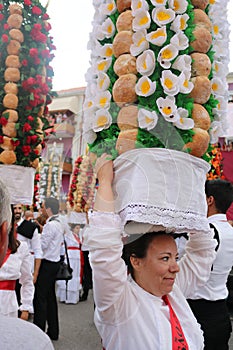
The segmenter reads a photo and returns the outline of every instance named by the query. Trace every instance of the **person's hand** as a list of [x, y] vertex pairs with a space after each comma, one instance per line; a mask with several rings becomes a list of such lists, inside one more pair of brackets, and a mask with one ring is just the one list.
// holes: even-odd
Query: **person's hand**
[[97, 159], [95, 166], [95, 172], [97, 176], [99, 183], [99, 184], [104, 183], [104, 184], [109, 183], [111, 184], [113, 180], [114, 173], [113, 172], [113, 163], [111, 155], [104, 153], [102, 156]]
[[21, 318], [23, 320], [27, 321], [29, 317], [29, 312], [25, 310], [24, 309], [21, 313], [20, 319]]

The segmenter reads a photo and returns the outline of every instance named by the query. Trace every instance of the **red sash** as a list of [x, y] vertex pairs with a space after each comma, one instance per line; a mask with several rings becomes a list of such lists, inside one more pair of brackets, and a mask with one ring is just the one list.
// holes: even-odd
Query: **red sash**
[[0, 281], [0, 290], [15, 290], [16, 282], [16, 280], [8, 280], [4, 281]]
[[11, 249], [9, 248], [8, 248], [5, 256], [2, 264], [3, 267], [3, 265], [7, 260], [9, 257], [11, 253]]
[[178, 319], [173, 309], [167, 296], [168, 295], [164, 295], [162, 298], [169, 308], [170, 318], [171, 327], [172, 331], [172, 350], [188, 350], [189, 348], [184, 335], [183, 332], [182, 328]]

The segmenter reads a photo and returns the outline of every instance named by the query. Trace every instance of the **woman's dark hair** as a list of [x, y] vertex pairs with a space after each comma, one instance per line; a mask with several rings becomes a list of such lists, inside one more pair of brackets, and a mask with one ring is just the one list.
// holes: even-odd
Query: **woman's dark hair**
[[128, 271], [132, 276], [134, 279], [134, 270], [131, 263], [130, 258], [132, 256], [139, 258], [145, 258], [147, 254], [148, 248], [151, 242], [157, 237], [167, 235], [172, 236], [171, 234], [167, 233], [164, 231], [159, 231], [157, 232], [149, 232], [143, 235], [139, 238], [132, 242], [125, 245], [124, 246], [122, 254], [122, 258], [125, 262], [128, 268]]
[[17, 250], [20, 244], [20, 243], [16, 238], [16, 229], [15, 222], [14, 211], [14, 207], [12, 204], [11, 207], [12, 217], [11, 222], [11, 226], [9, 234], [9, 239], [8, 248], [11, 249], [11, 254], [14, 254]]

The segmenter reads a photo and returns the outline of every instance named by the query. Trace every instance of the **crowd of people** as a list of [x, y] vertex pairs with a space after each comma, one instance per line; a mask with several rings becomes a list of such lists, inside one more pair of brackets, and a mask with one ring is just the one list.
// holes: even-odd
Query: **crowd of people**
[[[229, 349], [229, 340], [232, 329], [226, 302], [228, 291], [226, 285], [228, 275], [233, 264], [233, 228], [227, 219], [226, 213], [233, 201], [233, 185], [225, 180], [216, 180], [206, 181], [205, 188], [208, 211], [207, 215], [210, 226], [209, 232], [199, 232], [186, 234], [181, 253], [178, 242], [179, 236], [163, 231], [145, 233], [130, 243], [123, 243], [121, 218], [115, 212], [112, 185], [114, 174], [113, 163], [105, 153], [96, 162], [98, 185], [93, 212], [89, 212], [89, 224], [84, 228], [83, 224], [69, 224], [66, 218], [59, 215], [59, 201], [54, 198], [46, 198], [42, 204], [41, 213], [46, 220], [43, 225], [38, 223], [29, 209], [24, 210], [21, 204], [10, 205], [8, 194], [0, 181], [0, 325], [1, 329], [0, 348], [13, 349], [9, 336], [17, 329], [22, 329], [22, 334], [30, 331], [28, 344], [22, 349], [29, 349], [34, 334], [48, 350], [53, 348], [51, 340], [59, 340], [58, 301], [67, 304], [76, 304], [87, 299], [89, 290], [93, 286], [95, 311], [94, 321], [105, 350], [136, 349], [191, 349], [200, 350]], [[64, 239], [67, 246], [67, 252], [74, 277], [69, 281], [55, 281], [61, 258], [64, 258]], [[42, 349], [39, 344], [32, 349]], [[34, 324], [26, 321], [31, 318]], [[19, 343], [24, 340], [18, 339]]]

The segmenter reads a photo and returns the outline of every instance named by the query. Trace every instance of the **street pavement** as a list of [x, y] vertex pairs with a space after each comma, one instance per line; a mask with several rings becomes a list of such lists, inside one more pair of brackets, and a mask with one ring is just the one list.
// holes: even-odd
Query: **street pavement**
[[[90, 291], [89, 296], [87, 301], [81, 302], [76, 305], [67, 305], [62, 303], [58, 303], [59, 311], [60, 336], [58, 341], [53, 341], [53, 343], [55, 350], [102, 350], [101, 341], [99, 336], [96, 330], [93, 320], [94, 307], [93, 296], [92, 291]], [[233, 334], [229, 343], [229, 350], [233, 350]], [[233, 312], [232, 314], [232, 326], [233, 324]], [[146, 350], [145, 348], [140, 350]]]
[[96, 330], [93, 320], [94, 308], [93, 295], [91, 290], [88, 297], [87, 301], [80, 302], [75, 305], [60, 303], [58, 302], [59, 313], [59, 317], [60, 335], [58, 341], [53, 341], [53, 343], [55, 350], [102, 350], [101, 342], [100, 338]]

